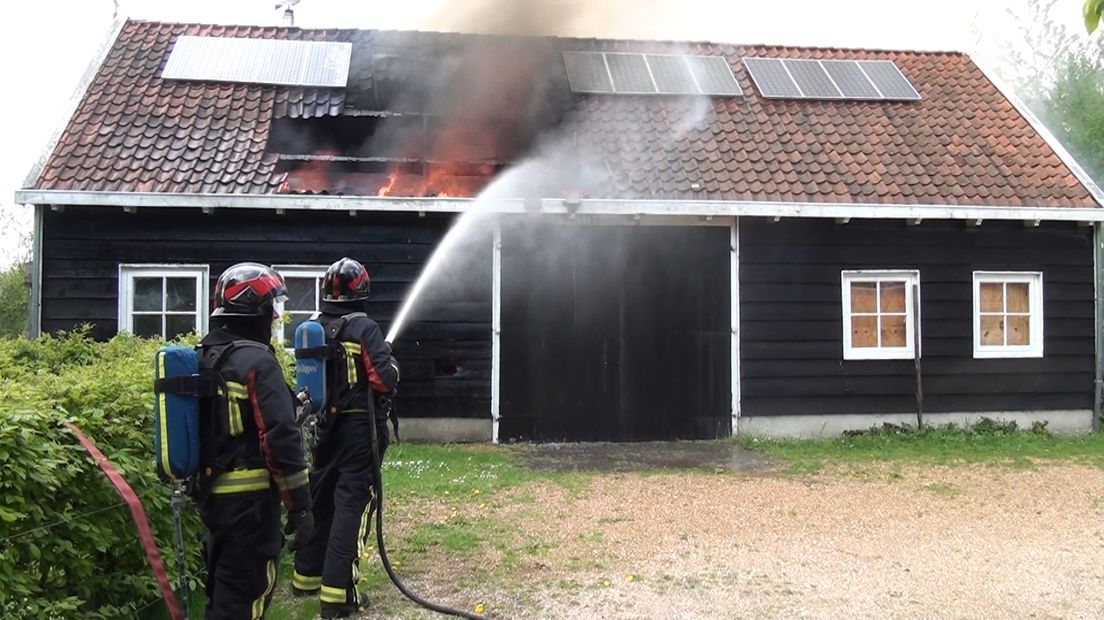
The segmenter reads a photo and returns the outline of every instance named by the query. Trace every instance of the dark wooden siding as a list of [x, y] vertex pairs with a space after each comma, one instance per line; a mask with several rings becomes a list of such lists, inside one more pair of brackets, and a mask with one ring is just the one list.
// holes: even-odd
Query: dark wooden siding
[[[853, 221], [843, 226], [824, 220], [761, 220], [741, 219], [741, 382], [743, 415], [915, 412], [913, 361], [843, 361], [842, 340], [841, 270], [854, 269], [916, 269], [920, 272], [924, 405], [929, 412], [1083, 409], [1092, 407], [1094, 364], [1092, 229], [1059, 224], [1029, 228], [1020, 223], [985, 222], [979, 229], [966, 228], [961, 222], [925, 222], [913, 227], [899, 221]], [[1044, 298], [1044, 357], [1040, 359], [973, 359], [972, 272], [976, 270], [1042, 271]]]
[[[451, 221], [443, 216], [364, 214], [292, 211], [282, 216], [266, 211], [225, 209], [206, 215], [194, 209], [141, 209], [130, 215], [120, 209], [68, 207], [61, 213], [46, 211], [44, 223], [42, 321], [43, 331], [66, 330], [88, 322], [95, 338], [108, 338], [116, 333], [119, 263], [178, 263], [210, 265], [211, 287], [223, 269], [236, 262], [251, 260], [269, 264], [326, 265], [346, 254], [363, 262], [372, 276], [372, 302], [370, 312], [386, 331], [399, 304]], [[490, 416], [490, 315], [491, 293], [490, 236], [473, 240], [441, 280], [449, 284], [429, 289], [428, 303], [419, 306], [394, 348], [404, 371], [399, 401], [401, 416]]]

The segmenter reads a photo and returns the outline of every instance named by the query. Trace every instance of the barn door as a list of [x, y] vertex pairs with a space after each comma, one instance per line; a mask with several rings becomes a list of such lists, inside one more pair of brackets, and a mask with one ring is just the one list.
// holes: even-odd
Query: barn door
[[729, 424], [728, 229], [697, 229], [546, 225], [538, 233], [512, 234], [508, 228], [503, 233], [502, 290], [502, 411], [500, 436], [552, 441], [627, 441], [711, 437], [727, 434]]

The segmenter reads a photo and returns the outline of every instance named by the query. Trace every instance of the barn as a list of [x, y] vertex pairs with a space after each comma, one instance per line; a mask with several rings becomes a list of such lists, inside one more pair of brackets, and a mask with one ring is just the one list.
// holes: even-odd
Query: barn
[[[477, 208], [486, 208], [394, 344], [405, 375], [397, 404], [406, 436], [457, 440], [624, 441], [713, 438], [742, 434], [815, 437], [887, 422], [957, 423], [986, 416], [1073, 432], [1093, 429], [1101, 406], [1100, 280], [1104, 194], [1024, 107], [965, 54], [702, 43], [180, 24], [128, 20], [117, 23], [78, 89], [69, 115], [16, 198], [35, 207], [32, 333], [54, 332], [88, 324], [97, 339], [123, 332], [166, 337], [205, 329], [213, 280], [234, 261], [255, 260], [274, 265], [289, 282], [286, 335], [318, 306], [318, 281], [327, 264], [345, 254], [365, 262], [373, 279], [373, 313], [385, 329], [450, 226]], [[498, 188], [496, 201], [474, 199]]]

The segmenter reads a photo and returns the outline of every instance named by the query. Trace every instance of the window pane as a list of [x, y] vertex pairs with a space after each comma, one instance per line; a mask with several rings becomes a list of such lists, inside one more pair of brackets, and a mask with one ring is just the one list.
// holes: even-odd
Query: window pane
[[906, 286], [905, 282], [883, 282], [879, 284], [881, 289], [880, 294], [880, 310], [883, 312], [906, 312]]
[[874, 316], [854, 316], [851, 320], [852, 334], [851, 339], [853, 348], [875, 348], [878, 346], [877, 333], [877, 327], [878, 317]]
[[900, 315], [884, 315], [880, 317], [881, 331], [881, 347], [905, 347], [907, 343], [906, 322], [906, 316], [902, 314]]
[[1005, 344], [1004, 337], [1004, 321], [1003, 316], [983, 316], [980, 318], [981, 326], [981, 345], [986, 346], [1002, 346]]
[[[1007, 345], [1026, 346], [1030, 344], [1030, 318], [1027, 316], [1010, 316], [1007, 318], [1008, 332]], [[1012, 296], [1010, 290], [1009, 299], [1011, 300]]]
[[166, 316], [166, 338], [171, 339], [175, 337], [195, 331], [195, 314], [173, 314]]
[[166, 310], [171, 311], [177, 311], [194, 312], [196, 309], [196, 279], [188, 277], [172, 277], [166, 279]]
[[875, 313], [877, 310], [877, 303], [876, 299], [877, 291], [877, 283], [873, 282], [853, 282], [851, 285], [851, 313]]
[[981, 312], [1003, 312], [1003, 283], [998, 283], [984, 282], [979, 285], [980, 291], [980, 306]]
[[1014, 313], [1026, 313], [1030, 312], [1029, 284], [1024, 281], [1019, 283], [1007, 283], [1007, 312]]
[[299, 313], [289, 314], [289, 322], [283, 326], [284, 340], [284, 346], [290, 348], [294, 346], [294, 334], [296, 329], [301, 323], [310, 318], [313, 313]]
[[140, 337], [160, 337], [162, 333], [162, 315], [157, 314], [153, 315], [133, 315], [133, 334]]
[[136, 311], [162, 311], [162, 277], [139, 277], [133, 279], [133, 304], [132, 309]]
[[284, 307], [286, 312], [301, 311], [308, 311], [312, 312], [317, 310], [315, 303], [315, 289], [317, 280], [313, 277], [307, 278], [300, 278], [292, 277], [285, 279], [288, 292], [288, 297]]

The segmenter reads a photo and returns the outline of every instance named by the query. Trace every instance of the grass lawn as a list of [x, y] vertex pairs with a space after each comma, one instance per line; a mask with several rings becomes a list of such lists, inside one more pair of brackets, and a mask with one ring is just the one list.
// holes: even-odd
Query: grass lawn
[[1104, 433], [1069, 436], [1052, 435], [1044, 432], [1017, 430], [1001, 424], [985, 421], [967, 430], [947, 427], [916, 429], [889, 426], [859, 435], [817, 440], [782, 440], [751, 438], [741, 438], [734, 440], [744, 447], [761, 452], [784, 463], [784, 473], [797, 474], [815, 473], [828, 464], [859, 466], [865, 463], [907, 462], [924, 465], [944, 465], [958, 463], [987, 463], [1031, 468], [1038, 462], [1061, 461], [1104, 466]]

